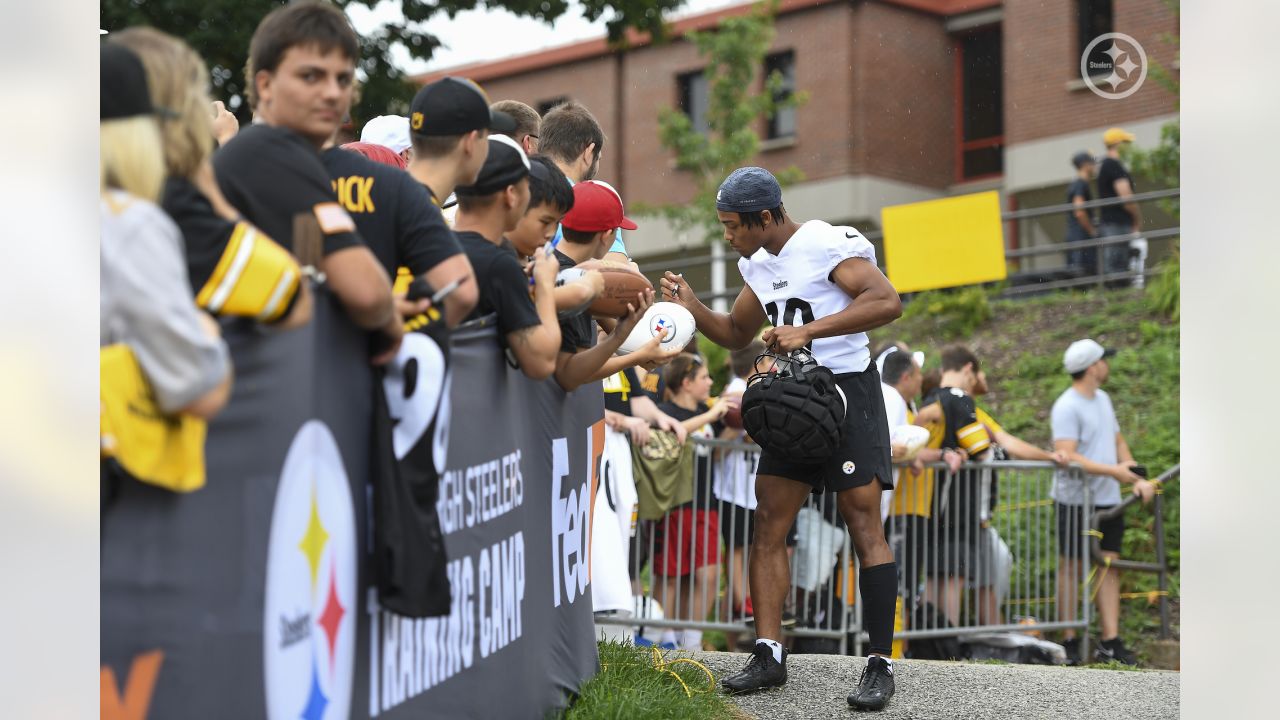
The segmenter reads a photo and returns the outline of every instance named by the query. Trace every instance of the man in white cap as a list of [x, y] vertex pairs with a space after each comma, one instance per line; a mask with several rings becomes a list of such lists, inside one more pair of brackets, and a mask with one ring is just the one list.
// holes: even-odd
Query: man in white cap
[[[1156, 485], [1133, 471], [1137, 465], [1120, 429], [1109, 395], [1101, 389], [1110, 374], [1107, 358], [1115, 353], [1090, 338], [1073, 342], [1064, 353], [1064, 369], [1071, 375], [1072, 385], [1055, 401], [1050, 418], [1054, 447], [1083, 470], [1083, 478], [1071, 470], [1057, 470], [1051, 494], [1056, 503], [1060, 557], [1057, 581], [1058, 606], [1064, 620], [1074, 620], [1083, 553], [1088, 551], [1088, 516], [1086, 505], [1086, 487], [1094, 508], [1100, 510], [1121, 503], [1120, 483], [1131, 484], [1145, 503], [1153, 498]], [[1101, 662], [1113, 660], [1135, 665], [1135, 658], [1119, 638], [1119, 581], [1116, 572], [1098, 572], [1096, 600], [1099, 614], [1100, 642], [1094, 657]], [[1100, 523], [1102, 553], [1109, 558], [1119, 558], [1124, 532], [1122, 516]], [[1072, 658], [1079, 660], [1079, 640], [1071, 629], [1066, 631], [1064, 645]]]
[[380, 145], [388, 148], [405, 160], [406, 164], [412, 159], [412, 142], [410, 136], [410, 121], [406, 116], [384, 115], [373, 118], [364, 124], [359, 141]]

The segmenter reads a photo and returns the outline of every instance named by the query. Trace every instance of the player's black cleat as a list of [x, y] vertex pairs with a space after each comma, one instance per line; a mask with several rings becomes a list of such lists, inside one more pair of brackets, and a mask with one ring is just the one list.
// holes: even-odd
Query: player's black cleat
[[895, 691], [893, 672], [889, 663], [880, 656], [870, 656], [857, 687], [847, 698], [849, 705], [858, 710], [878, 711], [884, 708], [892, 697]]
[[757, 643], [751, 654], [751, 658], [741, 672], [722, 680], [722, 686], [731, 694], [746, 693], [769, 688], [782, 686], [787, 681], [786, 664], [787, 650], [782, 650], [782, 663], [777, 662], [774, 658], [772, 650], [764, 643]]
[[1131, 666], [1137, 666], [1137, 659], [1133, 652], [1126, 647], [1120, 637], [1114, 639], [1101, 641], [1095, 650], [1094, 655], [1095, 661], [1099, 663], [1116, 662]]

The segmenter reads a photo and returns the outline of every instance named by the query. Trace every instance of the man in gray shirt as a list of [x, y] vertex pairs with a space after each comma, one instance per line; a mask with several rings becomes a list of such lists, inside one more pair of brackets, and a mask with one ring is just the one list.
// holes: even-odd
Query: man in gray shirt
[[[1145, 503], [1151, 501], [1156, 486], [1132, 471], [1136, 464], [1120, 429], [1110, 398], [1101, 388], [1110, 370], [1106, 358], [1114, 354], [1090, 338], [1073, 342], [1064, 354], [1064, 369], [1072, 376], [1072, 384], [1054, 403], [1051, 416], [1054, 449], [1063, 453], [1083, 471], [1083, 477], [1072, 470], [1057, 470], [1051, 494], [1056, 503], [1060, 554], [1057, 582], [1058, 605], [1063, 620], [1075, 620], [1082, 554], [1087, 551], [1087, 528], [1086, 499], [1098, 509], [1114, 506], [1121, 501], [1120, 483], [1132, 484]], [[1101, 640], [1094, 657], [1102, 662], [1115, 660], [1134, 665], [1134, 658], [1118, 636], [1119, 608], [1119, 579], [1115, 572], [1099, 572], [1097, 599]], [[1102, 550], [1108, 558], [1119, 558], [1124, 531], [1122, 516], [1100, 524]], [[1079, 641], [1072, 630], [1066, 630], [1064, 644], [1070, 657], [1079, 660]]]

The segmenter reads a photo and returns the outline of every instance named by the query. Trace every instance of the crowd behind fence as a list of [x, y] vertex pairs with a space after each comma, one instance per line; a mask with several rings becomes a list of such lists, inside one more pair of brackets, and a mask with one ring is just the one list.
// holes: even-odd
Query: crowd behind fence
[[[1004, 632], [1034, 634], [1076, 629], [1087, 640], [1090, 615], [1089, 592], [1080, 590], [1090, 576], [1092, 561], [1086, 552], [1077, 576], [1059, 578], [1059, 525], [1051, 491], [1055, 472], [1080, 473], [1078, 468], [1062, 469], [1048, 462], [998, 460], [966, 463], [954, 474], [943, 463], [929, 464], [920, 473], [900, 465], [898, 486], [886, 506], [885, 532], [898, 565], [900, 604], [894, 632], [896, 655], [916, 644], [912, 656], [946, 658], [948, 645], [930, 641]], [[751, 637], [752, 625], [747, 606], [750, 553], [750, 505], [754, 505], [754, 467], [760, 448], [752, 443], [690, 437], [700, 452], [711, 453], [716, 462], [694, 466], [713, 469], [710, 482], [694, 482], [705, 494], [693, 504], [707, 509], [701, 518], [673, 511], [657, 519], [637, 520], [628, 558], [636, 601], [635, 612], [596, 614], [601, 631], [661, 644], [663, 630], [724, 631], [731, 651], [740, 637]], [[861, 627], [856, 558], [833, 494], [810, 495], [788, 538], [791, 580], [784, 606], [784, 633], [802, 641], [807, 652], [861, 653], [867, 638]], [[666, 560], [672, 538], [683, 537], [706, 521], [715, 524], [716, 544], [699, 548], [692, 562]], [[1088, 496], [1083, 512], [1067, 518], [1064, 531], [1077, 535], [1084, 546], [1094, 509]], [[736, 452], [745, 474], [725, 477]]]

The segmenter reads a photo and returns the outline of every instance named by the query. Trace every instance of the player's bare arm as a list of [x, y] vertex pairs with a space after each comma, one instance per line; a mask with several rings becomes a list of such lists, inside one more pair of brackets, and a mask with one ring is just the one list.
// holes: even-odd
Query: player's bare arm
[[803, 347], [814, 339], [846, 335], [870, 330], [888, 324], [902, 315], [901, 298], [875, 264], [863, 258], [848, 258], [839, 264], [832, 273], [832, 281], [852, 299], [844, 310], [800, 326], [781, 326], [764, 332], [763, 340], [777, 351], [788, 352]]
[[762, 305], [749, 286], [743, 288], [729, 313], [719, 313], [712, 310], [700, 301], [683, 277], [668, 271], [660, 281], [664, 292], [664, 298], [685, 307], [693, 316], [699, 330], [714, 343], [731, 350], [741, 349], [751, 342], [767, 319]]

